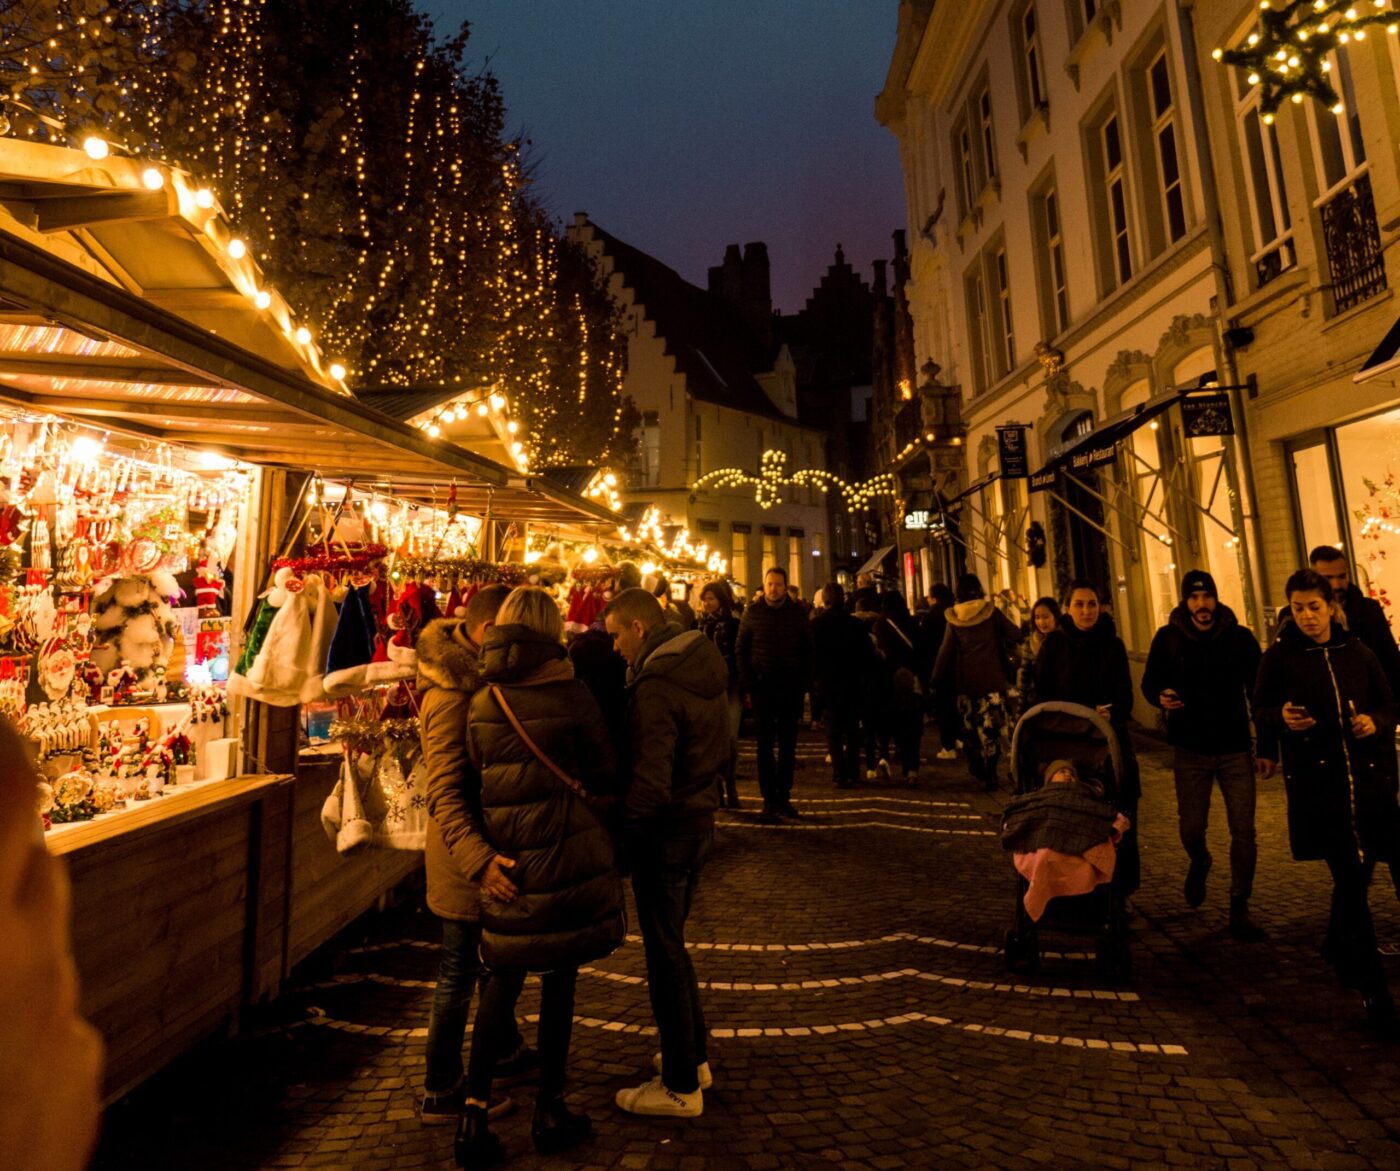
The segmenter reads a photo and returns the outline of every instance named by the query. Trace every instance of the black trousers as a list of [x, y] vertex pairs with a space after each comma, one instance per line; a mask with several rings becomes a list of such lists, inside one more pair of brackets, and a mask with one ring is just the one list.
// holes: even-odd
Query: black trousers
[[803, 702], [803, 691], [797, 682], [775, 682], [763, 683], [753, 694], [757, 730], [757, 759], [760, 788], [766, 809], [779, 809], [790, 801], [795, 765], [797, 737]]
[[825, 710], [828, 748], [830, 754], [833, 779], [837, 784], [854, 784], [860, 779], [862, 736], [859, 701], [858, 696], [827, 698]]
[[1387, 983], [1379, 953], [1368, 898], [1368, 890], [1374, 865], [1359, 858], [1354, 850], [1347, 849], [1333, 854], [1325, 859], [1333, 878], [1330, 913], [1324, 952], [1343, 986], [1355, 989], [1368, 998], [1384, 991]]
[[[496, 1065], [517, 1041], [515, 1007], [526, 977], [524, 969], [492, 969], [483, 991], [474, 1027], [467, 1074], [468, 1096], [483, 1102], [489, 1101]], [[571, 1038], [577, 968], [567, 968], [543, 974], [537, 1042], [540, 1060], [539, 1098], [544, 1102], [558, 1097], [564, 1093], [566, 1067]]]
[[639, 925], [644, 945], [650, 999], [660, 1038], [663, 1084], [680, 1094], [698, 1090], [697, 1067], [708, 1060], [706, 1023], [700, 1001], [696, 974], [684, 940], [684, 929], [700, 874], [714, 836], [712, 829], [699, 834], [674, 837], [644, 844], [636, 853], [632, 881]]

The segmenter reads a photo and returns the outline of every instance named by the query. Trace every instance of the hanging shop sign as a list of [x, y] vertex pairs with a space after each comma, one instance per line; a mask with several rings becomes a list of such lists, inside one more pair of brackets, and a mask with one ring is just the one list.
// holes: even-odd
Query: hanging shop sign
[[1229, 395], [1223, 392], [1186, 397], [1181, 400], [1181, 407], [1184, 435], [1189, 438], [1232, 435], [1235, 431]]
[[905, 530], [914, 531], [924, 531], [930, 529], [930, 512], [926, 509], [917, 509], [904, 513], [903, 526]]
[[1025, 479], [1030, 476], [1026, 438], [1026, 426], [998, 426], [997, 433], [1001, 477], [1005, 479]]

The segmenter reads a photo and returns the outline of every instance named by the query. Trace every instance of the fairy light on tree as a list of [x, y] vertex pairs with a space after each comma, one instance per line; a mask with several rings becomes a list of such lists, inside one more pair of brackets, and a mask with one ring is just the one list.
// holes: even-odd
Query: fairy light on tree
[[521, 447], [532, 463], [625, 461], [636, 419], [621, 395], [626, 345], [610, 300], [565, 252], [557, 230], [531, 199], [520, 144], [506, 135], [504, 99], [494, 78], [467, 67], [468, 28], [437, 42], [430, 20], [405, 0], [141, 0], [119, 5], [96, 0], [0, 1], [0, 90], [13, 135], [77, 146], [93, 138], [112, 149], [159, 159], [189, 171], [228, 215], [236, 235], [321, 346], [365, 385], [501, 385], [527, 428]]
[[1310, 96], [1338, 115], [1345, 107], [1332, 81], [1329, 53], [1353, 41], [1364, 41], [1370, 29], [1383, 26], [1391, 36], [1400, 31], [1400, 15], [1389, 0], [1297, 0], [1288, 3], [1263, 0], [1259, 6], [1259, 28], [1238, 48], [1217, 47], [1211, 54], [1216, 61], [1246, 70], [1250, 85], [1259, 85], [1261, 118], [1271, 124], [1280, 105], [1287, 100], [1297, 103]]

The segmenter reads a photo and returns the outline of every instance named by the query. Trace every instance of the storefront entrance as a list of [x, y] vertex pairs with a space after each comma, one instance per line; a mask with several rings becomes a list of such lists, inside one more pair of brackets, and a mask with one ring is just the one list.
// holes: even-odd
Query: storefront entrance
[[[1063, 502], [1057, 499], [1052, 501], [1051, 516], [1055, 542], [1056, 591], [1062, 593], [1070, 580], [1081, 578], [1096, 584], [1105, 598], [1112, 598], [1110, 566], [1107, 545], [1103, 532], [1105, 516], [1097, 472], [1086, 471], [1065, 477]], [[1058, 436], [1058, 444], [1067, 444], [1092, 432], [1094, 428], [1092, 412], [1085, 411], [1069, 419]]]

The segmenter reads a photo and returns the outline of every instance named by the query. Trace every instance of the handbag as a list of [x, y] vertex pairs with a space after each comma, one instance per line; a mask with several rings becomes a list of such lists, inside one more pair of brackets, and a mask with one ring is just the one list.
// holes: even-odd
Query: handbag
[[612, 796], [589, 793], [580, 782], [563, 769], [534, 742], [507, 702], [500, 688], [493, 684], [489, 690], [514, 730], [528, 750], [544, 765], [576, 796], [589, 808], [610, 831], [605, 815], [615, 802]]

